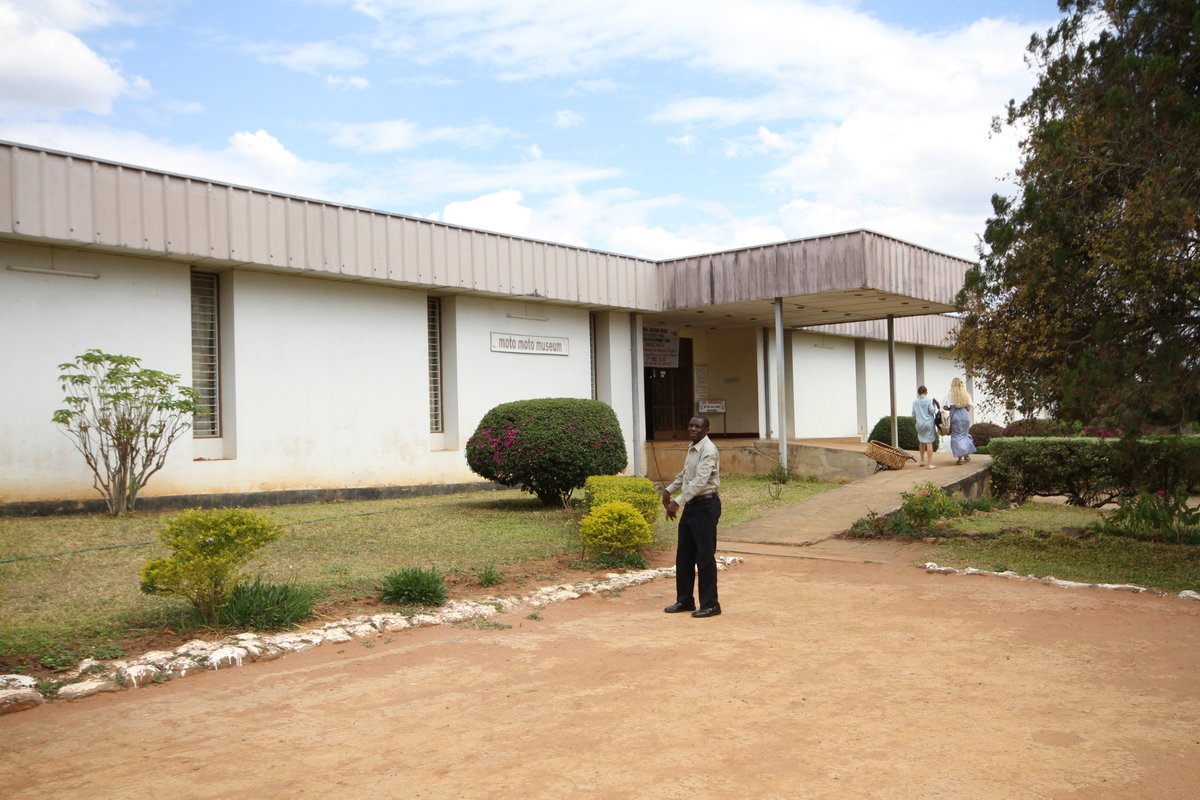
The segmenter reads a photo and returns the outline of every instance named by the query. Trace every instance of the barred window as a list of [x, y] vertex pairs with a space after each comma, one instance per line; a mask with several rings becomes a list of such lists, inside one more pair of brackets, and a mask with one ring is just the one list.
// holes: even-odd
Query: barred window
[[192, 370], [192, 385], [199, 395], [199, 409], [194, 416], [193, 427], [193, 437], [217, 437], [221, 436], [218, 333], [219, 329], [218, 308], [218, 275], [209, 273], [193, 272], [191, 276]]
[[427, 309], [428, 361], [429, 385], [429, 429], [431, 433], [444, 433], [442, 393], [441, 309], [440, 298], [428, 297]]

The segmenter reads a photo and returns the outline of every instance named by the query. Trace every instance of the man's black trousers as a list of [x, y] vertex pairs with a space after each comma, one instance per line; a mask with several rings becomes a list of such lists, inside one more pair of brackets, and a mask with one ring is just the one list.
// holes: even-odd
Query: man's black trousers
[[699, 594], [699, 608], [708, 608], [718, 605], [717, 582], [717, 571], [715, 557], [718, 524], [721, 513], [721, 500], [715, 495], [710, 498], [692, 502], [684, 507], [679, 523], [676, 562], [677, 601], [686, 605], [693, 603], [693, 587], [698, 572]]

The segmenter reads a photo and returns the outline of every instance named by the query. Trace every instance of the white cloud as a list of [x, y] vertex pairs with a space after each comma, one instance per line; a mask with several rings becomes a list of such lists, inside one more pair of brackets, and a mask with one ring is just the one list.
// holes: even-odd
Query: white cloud
[[720, 249], [720, 245], [715, 241], [688, 238], [666, 230], [661, 227], [627, 226], [615, 229], [609, 239], [610, 246], [616, 252], [634, 255], [644, 258], [658, 260], [710, 252]]
[[171, 100], [166, 103], [166, 107], [169, 112], [179, 114], [192, 115], [204, 113], [205, 109], [203, 103], [196, 101], [189, 101]]
[[537, 144], [533, 144], [525, 148], [525, 152], [531, 159], [538, 160], [543, 158], [543, 151]]
[[39, 116], [53, 116], [68, 110], [82, 109], [95, 114], [109, 114], [117, 98], [130, 90], [130, 83], [115, 65], [100, 57], [70, 31], [107, 23], [106, 3], [71, 3], [64, 0], [43, 6], [32, 3], [0, 3], [0, 113]]
[[668, 143], [672, 144], [684, 152], [689, 153], [695, 152], [698, 142], [697, 138], [692, 133], [686, 133], [680, 136], [667, 138]]
[[132, 20], [132, 16], [107, 0], [6, 0], [1, 6], [7, 6], [41, 18], [51, 25], [70, 31], [79, 31], [107, 26], [120, 21]]
[[354, 70], [364, 65], [368, 59], [359, 48], [336, 42], [318, 41], [290, 45], [252, 45], [245, 48], [250, 52], [256, 54], [262, 62], [279, 64], [287, 69], [299, 72], [315, 74], [325, 70], [344, 71]]
[[584, 115], [572, 110], [559, 110], [554, 113], [553, 126], [559, 129], [567, 129], [577, 127], [583, 123], [584, 119]]
[[794, 149], [795, 145], [785, 136], [771, 131], [764, 126], [759, 126], [754, 134], [736, 139], [725, 139], [723, 151], [727, 157], [736, 158], [751, 155], [766, 155], [776, 152], [788, 152]]
[[362, 123], [341, 123], [327, 126], [332, 134], [331, 141], [336, 145], [356, 150], [363, 153], [383, 153], [410, 150], [430, 143], [443, 142], [474, 148], [483, 147], [502, 139], [510, 138], [517, 135], [512, 131], [485, 123], [460, 127], [446, 126], [427, 129], [412, 121], [399, 119]]
[[326, 82], [330, 87], [345, 90], [364, 90], [370, 87], [369, 79], [359, 76], [331, 76], [326, 76]]
[[600, 79], [588, 79], [575, 81], [568, 93], [569, 95], [590, 94], [614, 91], [617, 87], [616, 81], [606, 78]]
[[450, 203], [445, 207], [442, 218], [445, 222], [480, 229], [520, 236], [528, 236], [534, 210], [522, 204], [522, 193], [516, 190], [507, 189], [478, 197], [472, 200]]

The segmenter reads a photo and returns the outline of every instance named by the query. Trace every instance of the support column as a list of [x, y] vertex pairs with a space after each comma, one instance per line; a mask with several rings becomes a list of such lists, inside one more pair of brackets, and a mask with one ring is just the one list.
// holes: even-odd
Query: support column
[[775, 329], [777, 393], [777, 423], [779, 438], [780, 458], [780, 465], [785, 473], [788, 468], [787, 436], [788, 432], [787, 428], [786, 399], [787, 394], [785, 381], [786, 377], [785, 362], [784, 334], [782, 316], [782, 297], [776, 297], [774, 302], [775, 306]]
[[887, 320], [889, 379], [890, 412], [891, 416], [891, 444], [894, 448], [899, 446], [898, 434], [897, 411], [896, 386], [895, 345], [894, 315], [888, 313]]
[[643, 461], [646, 444], [644, 417], [645, 400], [642, 315], [634, 313], [629, 316], [630, 322], [632, 401], [632, 429], [631, 436], [633, 456], [633, 475], [644, 476], [645, 472]]

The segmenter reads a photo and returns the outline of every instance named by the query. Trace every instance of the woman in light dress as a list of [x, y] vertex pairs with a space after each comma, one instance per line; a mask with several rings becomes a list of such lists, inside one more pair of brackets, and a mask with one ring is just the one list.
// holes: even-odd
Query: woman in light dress
[[955, 377], [952, 382], [950, 390], [943, 403], [950, 416], [950, 441], [952, 453], [957, 459], [955, 464], [961, 464], [970, 460], [970, 455], [977, 450], [969, 431], [972, 400], [965, 387], [961, 378]]
[[934, 468], [932, 461], [937, 433], [934, 419], [936, 412], [935, 401], [927, 395], [927, 387], [922, 385], [918, 387], [918, 395], [912, 405], [912, 414], [914, 418], [919, 445], [920, 457], [920, 467]]

